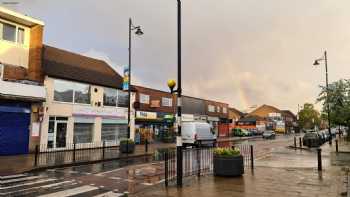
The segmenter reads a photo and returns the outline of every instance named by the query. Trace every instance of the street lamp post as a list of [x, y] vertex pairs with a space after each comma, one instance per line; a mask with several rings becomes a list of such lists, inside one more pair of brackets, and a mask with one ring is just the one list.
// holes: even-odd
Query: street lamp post
[[140, 26], [134, 26], [130, 17], [129, 19], [129, 55], [128, 73], [128, 126], [127, 137], [129, 140], [130, 136], [130, 124], [131, 108], [130, 110], [131, 102], [131, 35], [132, 31], [135, 31], [135, 34], [141, 36], [139, 35], [143, 35], [143, 33]]
[[329, 93], [328, 76], [328, 66], [327, 51], [324, 51], [324, 56], [322, 58], [316, 59], [313, 65], [317, 66], [318, 64], [319, 66], [319, 61], [324, 61], [325, 63], [326, 79], [326, 87], [327, 99], [326, 97], [327, 105], [327, 111], [328, 125], [328, 129], [330, 137], [329, 143], [331, 146], [332, 142], [332, 138], [331, 127], [330, 114], [330, 110], [329, 97], [328, 99]]

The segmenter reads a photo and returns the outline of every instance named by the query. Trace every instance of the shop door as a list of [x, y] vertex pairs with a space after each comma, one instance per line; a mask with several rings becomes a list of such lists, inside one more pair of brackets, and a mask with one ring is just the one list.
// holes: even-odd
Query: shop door
[[24, 154], [28, 154], [29, 135], [30, 113], [5, 112], [4, 112], [0, 112], [0, 155], [7, 155]]
[[64, 118], [56, 117], [50, 117], [49, 127], [48, 134], [48, 148], [62, 148], [66, 147], [66, 141], [67, 127], [67, 123], [68, 119], [63, 117]]

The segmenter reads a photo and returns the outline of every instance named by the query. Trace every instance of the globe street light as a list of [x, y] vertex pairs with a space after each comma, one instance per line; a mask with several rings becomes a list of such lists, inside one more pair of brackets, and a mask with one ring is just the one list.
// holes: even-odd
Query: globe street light
[[134, 26], [130, 17], [129, 19], [129, 56], [128, 73], [128, 128], [127, 137], [129, 140], [130, 136], [130, 117], [131, 111], [130, 107], [131, 103], [131, 32], [134, 31], [135, 31], [135, 34], [139, 36], [143, 35], [143, 31], [142, 31], [140, 26]]
[[328, 66], [327, 53], [325, 50], [323, 57], [315, 60], [313, 64], [315, 66], [316, 66], [320, 65], [319, 61], [324, 61], [325, 65], [326, 77], [326, 90], [327, 96], [326, 100], [327, 104], [327, 111], [328, 125], [328, 129], [330, 137], [329, 143], [331, 146], [332, 142], [332, 136], [331, 129], [330, 114], [330, 110], [329, 97], [328, 99], [329, 93], [328, 76]]

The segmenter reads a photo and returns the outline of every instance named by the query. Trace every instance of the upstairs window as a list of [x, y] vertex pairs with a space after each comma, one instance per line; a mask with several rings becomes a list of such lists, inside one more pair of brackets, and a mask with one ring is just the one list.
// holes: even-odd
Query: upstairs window
[[139, 97], [140, 103], [145, 104], [149, 104], [150, 102], [150, 96], [145, 94], [140, 94]]
[[5, 40], [15, 42], [16, 40], [16, 26], [5, 23], [3, 23], [2, 38]]
[[225, 107], [223, 107], [223, 113], [227, 114], [225, 113], [227, 113], [227, 108]]
[[208, 105], [208, 112], [215, 112], [215, 106], [212, 105]]
[[128, 107], [129, 101], [129, 97], [128, 92], [122, 91], [123, 90], [118, 90], [118, 97], [117, 106], [120, 107]]
[[118, 90], [110, 88], [104, 88], [104, 106], [119, 107], [128, 107], [128, 93], [121, 90]]
[[162, 106], [171, 107], [172, 107], [172, 99], [171, 98], [163, 97], [162, 98]]
[[18, 28], [17, 33], [17, 43], [22, 44], [24, 44], [24, 29], [22, 28]]
[[221, 108], [220, 110], [220, 106], [217, 106], [217, 112], [219, 112], [220, 114]]
[[67, 81], [59, 80], [54, 80], [54, 100], [56, 101], [74, 103], [85, 104], [89, 104], [91, 103], [90, 98], [90, 89], [91, 89], [89, 85], [71, 82]]
[[0, 66], [0, 80], [4, 79], [3, 78], [3, 73], [4, 67], [1, 63]]

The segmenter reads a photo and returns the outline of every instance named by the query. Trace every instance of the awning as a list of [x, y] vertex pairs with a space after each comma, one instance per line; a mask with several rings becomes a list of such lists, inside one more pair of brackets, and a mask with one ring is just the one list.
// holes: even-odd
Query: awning
[[0, 80], [0, 98], [15, 100], [36, 101], [45, 101], [46, 97], [46, 91], [44, 86], [26, 84], [22, 83], [5, 81]]

